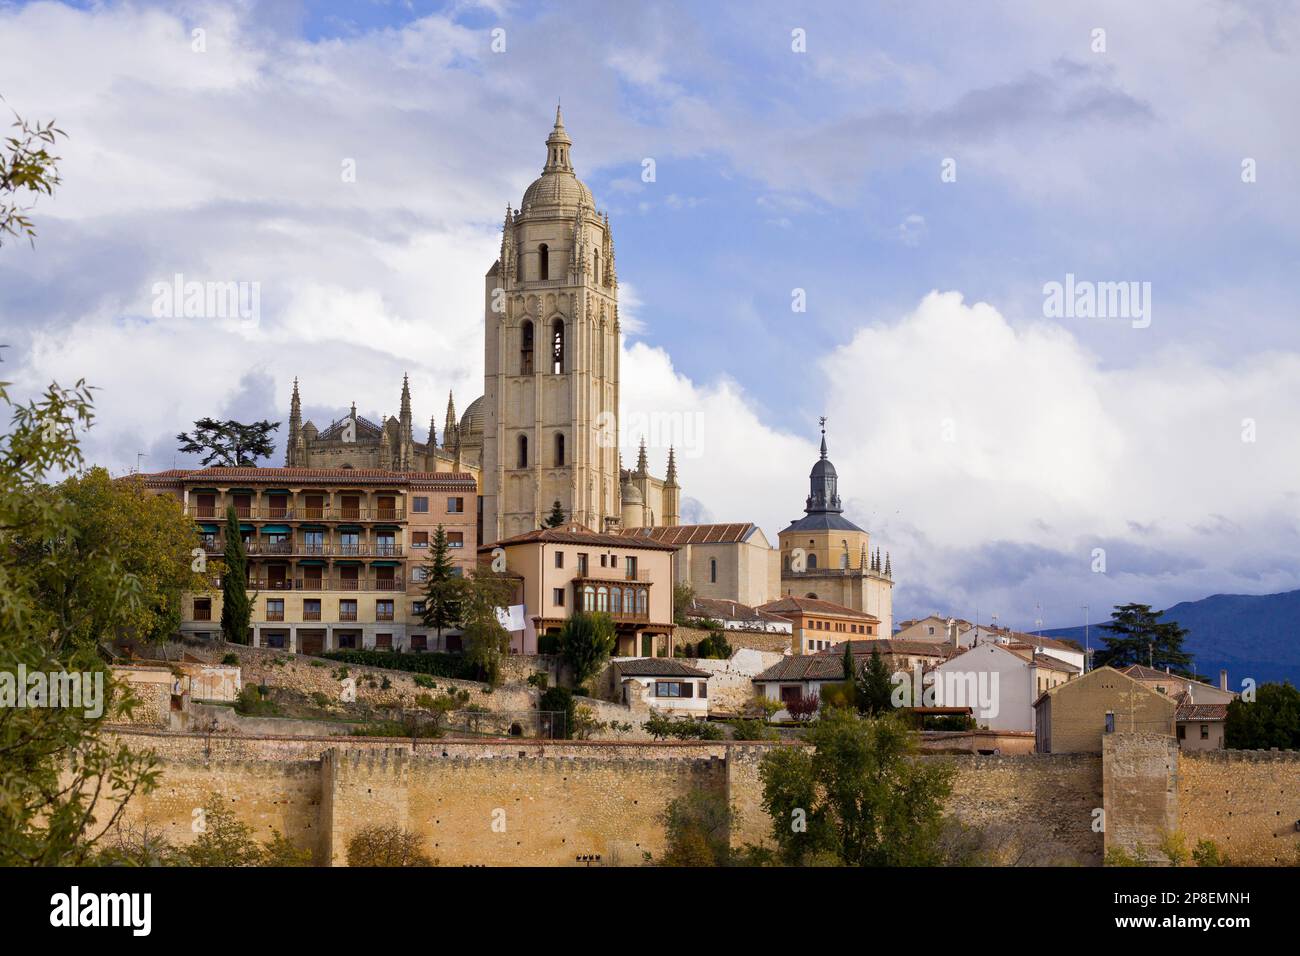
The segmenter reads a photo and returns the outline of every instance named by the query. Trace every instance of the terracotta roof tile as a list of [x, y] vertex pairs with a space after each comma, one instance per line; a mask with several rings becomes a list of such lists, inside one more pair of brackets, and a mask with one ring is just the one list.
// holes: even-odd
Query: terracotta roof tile
[[792, 614], [809, 613], [830, 616], [848, 617], [879, 623], [879, 619], [871, 614], [821, 599], [787, 596], [759, 606], [758, 610], [785, 616]]
[[756, 526], [751, 522], [738, 523], [683, 525], [666, 527], [621, 529], [618, 533], [623, 536], [652, 539], [679, 546], [690, 544], [719, 543], [729, 543], [746, 541]]
[[522, 533], [493, 543], [481, 546], [478, 552], [490, 552], [494, 547], [531, 543], [559, 543], [607, 547], [611, 548], [671, 551], [677, 551], [677, 546], [649, 539], [631, 540], [620, 534], [609, 534], [571, 528], [547, 528]]

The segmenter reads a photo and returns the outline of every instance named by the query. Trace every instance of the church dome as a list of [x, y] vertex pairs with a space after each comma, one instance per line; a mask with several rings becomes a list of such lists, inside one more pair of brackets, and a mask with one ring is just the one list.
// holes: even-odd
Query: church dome
[[590, 190], [576, 175], [572, 166], [569, 153], [571, 142], [563, 125], [558, 105], [555, 125], [547, 141], [547, 160], [542, 173], [525, 191], [520, 209], [526, 214], [531, 207], [560, 206], [574, 208], [583, 204], [594, 208], [594, 199]]
[[480, 396], [468, 406], [460, 421], [460, 428], [462, 436], [467, 436], [471, 434], [481, 435], [484, 427], [484, 415], [483, 411], [484, 401], [484, 396]]
[[810, 479], [837, 478], [837, 473], [833, 464], [827, 458], [821, 458], [814, 465], [810, 473]]
[[521, 208], [525, 210], [543, 206], [563, 206], [572, 208], [581, 205], [594, 206], [594, 198], [589, 188], [572, 173], [545, 173], [533, 182], [524, 193]]
[[631, 504], [642, 505], [644, 501], [642, 494], [639, 488], [629, 480], [625, 480], [622, 484], [621, 489], [621, 500], [624, 505]]

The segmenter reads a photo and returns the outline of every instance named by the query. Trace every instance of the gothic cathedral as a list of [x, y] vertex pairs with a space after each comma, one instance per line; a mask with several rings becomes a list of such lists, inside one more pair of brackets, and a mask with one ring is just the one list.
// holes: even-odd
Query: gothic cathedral
[[[517, 212], [507, 207], [499, 257], [485, 277], [485, 352], [481, 478], [484, 541], [488, 542], [535, 530], [557, 503], [569, 520], [597, 532], [626, 527], [625, 516], [640, 525], [676, 524], [680, 493], [672, 467], [667, 480], [649, 478], [642, 453], [636, 473], [622, 471], [618, 454], [619, 334], [615, 256], [608, 215], [597, 212], [591, 191], [575, 174], [570, 155], [571, 143], [557, 106], [555, 125], [546, 141], [547, 157], [542, 173], [527, 189]], [[624, 484], [635, 488], [641, 499], [633, 509], [623, 500]]]

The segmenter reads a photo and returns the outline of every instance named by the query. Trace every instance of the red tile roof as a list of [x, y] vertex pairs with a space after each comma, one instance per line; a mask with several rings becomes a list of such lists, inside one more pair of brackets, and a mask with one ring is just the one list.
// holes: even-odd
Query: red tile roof
[[493, 548], [532, 543], [561, 543], [630, 550], [677, 551], [677, 546], [648, 539], [630, 540], [622, 534], [608, 534], [575, 528], [549, 528], [526, 532], [479, 547], [478, 552], [490, 552]]
[[1186, 692], [1182, 692], [1173, 697], [1178, 703], [1176, 714], [1176, 720], [1183, 721], [1222, 721], [1226, 720], [1228, 705], [1221, 703], [1196, 703], [1188, 701]]
[[620, 529], [619, 534], [630, 537], [649, 538], [678, 546], [693, 544], [741, 542], [747, 540], [755, 528], [753, 522], [739, 523], [685, 525], [665, 527]]
[[202, 483], [209, 484], [233, 484], [237, 483], [258, 484], [299, 484], [338, 483], [399, 486], [406, 484], [443, 486], [452, 485], [478, 487], [470, 473], [419, 472], [415, 471], [398, 472], [375, 469], [261, 467], [232, 468], [228, 467], [212, 467], [194, 470], [176, 469], [138, 476], [148, 484]]
[[828, 616], [846, 617], [879, 623], [879, 619], [871, 614], [821, 599], [787, 596], [762, 605], [757, 609], [785, 617], [800, 614], [816, 614]]

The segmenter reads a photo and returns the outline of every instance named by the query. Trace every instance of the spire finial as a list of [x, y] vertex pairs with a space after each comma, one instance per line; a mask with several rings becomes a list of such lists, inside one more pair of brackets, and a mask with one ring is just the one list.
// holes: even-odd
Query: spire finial
[[555, 127], [562, 129], [563, 125], [561, 107], [561, 102], [559, 97], [557, 97], [557, 105]]
[[827, 419], [826, 416], [820, 416], [819, 422], [821, 433], [821, 440], [820, 455], [821, 459], [826, 459], [828, 454], [825, 435], [826, 431], [825, 427]]

